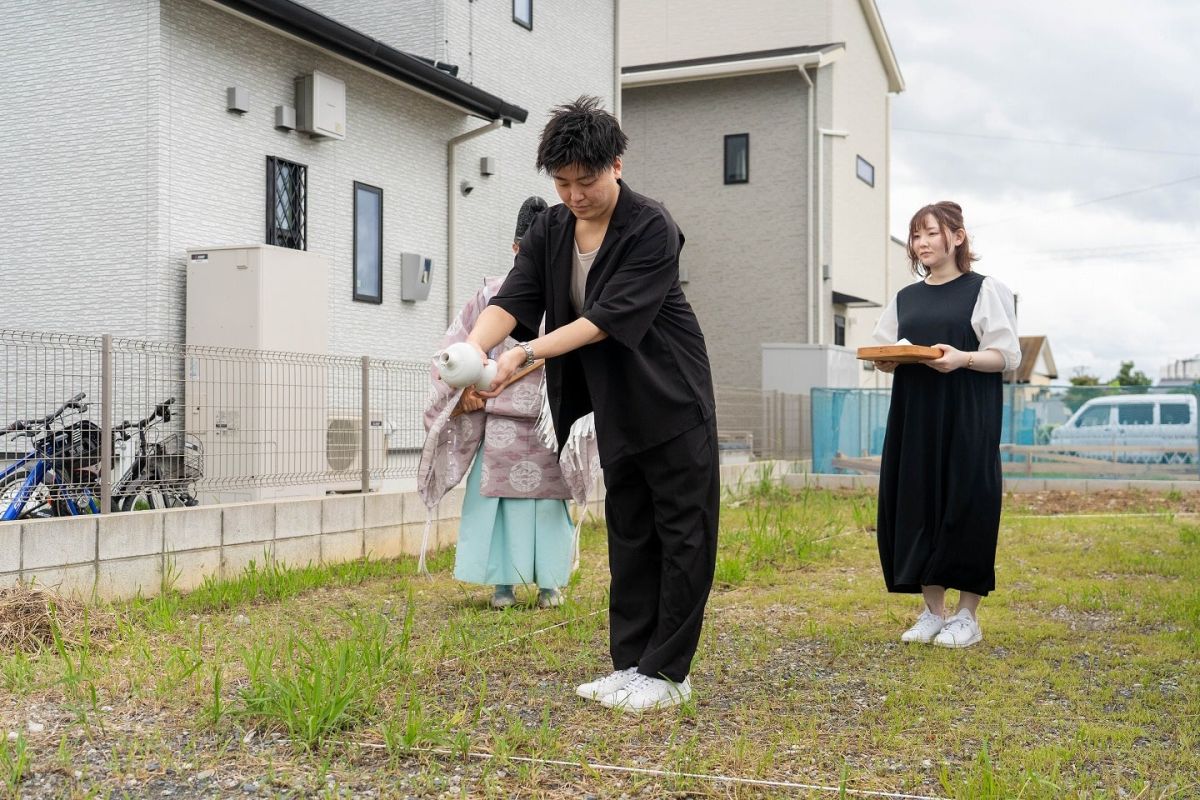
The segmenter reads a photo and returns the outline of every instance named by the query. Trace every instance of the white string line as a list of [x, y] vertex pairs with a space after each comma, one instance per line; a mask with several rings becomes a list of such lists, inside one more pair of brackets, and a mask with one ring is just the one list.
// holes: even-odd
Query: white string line
[[499, 643], [442, 661], [440, 666], [448, 666], [461, 659], [468, 658], [501, 648], [517, 642], [591, 617], [603, 613], [607, 613], [608, 608], [602, 608], [579, 617], [575, 617], [550, 626], [519, 635]]
[[[893, 800], [950, 800], [939, 796], [917, 795], [877, 790], [857, 789], [784, 781], [777, 781], [716, 774], [693, 773], [605, 764], [581, 761], [570, 761], [519, 756], [499, 756], [487, 752], [467, 751], [464, 756], [481, 760], [495, 760], [500, 759], [537, 765], [566, 767], [581, 770], [585, 769], [669, 778], [684, 778], [722, 783], [823, 792], [831, 792], [864, 797], [889, 798]], [[457, 757], [465, 754], [440, 748], [407, 747], [406, 751], [433, 755]], [[386, 745], [364, 742], [354, 742], [362, 746], [377, 749], [387, 749]]]
[[1077, 519], [1131, 517], [1190, 517], [1197, 516], [1199, 512], [1181, 512], [1166, 511], [1162, 512], [1121, 512], [1099, 513], [1049, 514], [1005, 514], [1004, 519]]

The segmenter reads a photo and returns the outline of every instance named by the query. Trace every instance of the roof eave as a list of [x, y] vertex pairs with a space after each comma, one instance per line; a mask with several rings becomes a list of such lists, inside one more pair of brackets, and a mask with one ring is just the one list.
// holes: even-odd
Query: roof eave
[[692, 66], [670, 67], [621, 74], [621, 88], [630, 88], [679, 83], [789, 71], [824, 66], [837, 60], [844, 52], [844, 45], [839, 45], [820, 51], [800, 54], [733, 60]]
[[528, 114], [526, 110], [448, 74], [419, 58], [394, 48], [291, 0], [200, 0], [205, 3], [291, 38], [319, 48], [343, 60], [397, 82], [418, 93], [483, 119], [501, 120], [506, 124], [526, 122]]
[[889, 92], [899, 93], [905, 90], [905, 83], [894, 51], [892, 47], [875, 0], [860, 0], [861, 6], [887, 75]]

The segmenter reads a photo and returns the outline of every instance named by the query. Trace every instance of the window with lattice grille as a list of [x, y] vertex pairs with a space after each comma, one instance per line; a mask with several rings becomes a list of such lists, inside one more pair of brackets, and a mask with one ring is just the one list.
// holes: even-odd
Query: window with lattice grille
[[274, 157], [267, 157], [266, 243], [306, 251], [307, 197], [307, 166]]

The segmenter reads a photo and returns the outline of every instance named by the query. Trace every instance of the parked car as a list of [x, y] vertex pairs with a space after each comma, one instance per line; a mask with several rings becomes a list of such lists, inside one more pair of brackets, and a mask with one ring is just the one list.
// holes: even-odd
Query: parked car
[[[1194, 395], [1165, 393], [1099, 397], [1087, 401], [1069, 419], [1050, 434], [1050, 444], [1055, 447], [1120, 447], [1115, 452], [1116, 460], [1140, 463], [1190, 463], [1195, 460], [1198, 446], [1197, 399]], [[1114, 453], [1089, 449], [1077, 452], [1082, 456], [1111, 459]]]

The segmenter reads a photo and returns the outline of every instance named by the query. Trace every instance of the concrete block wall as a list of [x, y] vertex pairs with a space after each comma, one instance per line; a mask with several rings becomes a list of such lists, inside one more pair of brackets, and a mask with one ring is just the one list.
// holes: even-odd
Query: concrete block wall
[[[379, 560], [418, 555], [426, 520], [426, 508], [415, 492], [341, 495], [110, 515], [0, 523], [0, 588], [26, 582], [70, 596], [111, 600], [159, 594], [165, 584], [184, 592], [197, 588], [206, 578], [234, 580], [251, 564], [277, 563], [293, 567], [347, 562], [362, 558]], [[876, 489], [876, 476], [820, 475], [793, 472], [793, 463], [779, 461], [721, 466], [722, 489], [735, 493], [765, 477], [794, 488]], [[1089, 492], [1114, 489], [1200, 492], [1200, 481], [1053, 481], [1016, 479], [1005, 481], [1005, 491], [1020, 492], [1060, 489]], [[429, 547], [430, 553], [456, 544], [464, 489], [452, 489], [434, 511]], [[604, 487], [598, 480], [586, 510], [599, 520], [604, 517]]]

